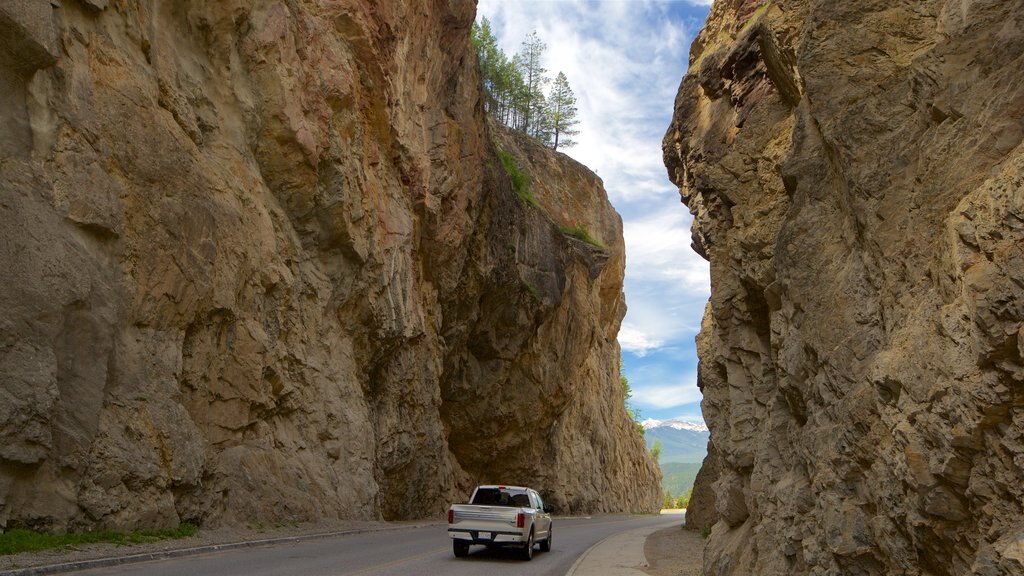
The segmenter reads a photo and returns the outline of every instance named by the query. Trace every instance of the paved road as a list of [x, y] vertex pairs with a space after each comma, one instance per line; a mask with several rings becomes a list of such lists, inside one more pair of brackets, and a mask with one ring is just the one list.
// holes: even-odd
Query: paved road
[[194, 556], [73, 572], [78, 575], [212, 576], [269, 576], [292, 575], [315, 576], [385, 576], [428, 575], [476, 576], [529, 575], [564, 576], [580, 556], [596, 543], [611, 535], [646, 526], [678, 524], [678, 519], [655, 516], [605, 516], [592, 518], [555, 518], [553, 550], [546, 553], [537, 550], [531, 562], [519, 561], [515, 549], [491, 551], [474, 545], [468, 558], [457, 559], [453, 555], [446, 524], [396, 529], [259, 547], [209, 553]]

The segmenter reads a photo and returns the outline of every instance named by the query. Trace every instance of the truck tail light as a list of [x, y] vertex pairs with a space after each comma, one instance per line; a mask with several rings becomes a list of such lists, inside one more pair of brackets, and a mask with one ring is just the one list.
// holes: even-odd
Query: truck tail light
[[449, 524], [453, 524], [454, 518], [454, 511], [449, 509], [448, 514], [448, 522]]
[[525, 514], [521, 512], [517, 514], [517, 528], [523, 528], [525, 524]]

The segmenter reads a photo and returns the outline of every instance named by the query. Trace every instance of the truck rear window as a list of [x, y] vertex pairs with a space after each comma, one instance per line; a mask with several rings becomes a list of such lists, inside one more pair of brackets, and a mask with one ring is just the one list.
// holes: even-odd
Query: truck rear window
[[530, 507], [529, 498], [525, 491], [514, 491], [504, 490], [497, 488], [478, 488], [470, 504], [477, 505], [505, 506], [510, 507]]

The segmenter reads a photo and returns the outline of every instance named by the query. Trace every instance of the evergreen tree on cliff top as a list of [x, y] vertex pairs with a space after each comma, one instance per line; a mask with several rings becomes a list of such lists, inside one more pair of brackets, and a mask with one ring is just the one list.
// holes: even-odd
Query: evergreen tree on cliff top
[[580, 122], [577, 118], [576, 98], [564, 73], [559, 72], [554, 82], [547, 104], [546, 114], [548, 119], [552, 149], [557, 151], [559, 146], [570, 147], [577, 143], [570, 138], [580, 133], [575, 127]]
[[[576, 118], [576, 99], [564, 74], [560, 72], [553, 85], [542, 62], [547, 47], [534, 30], [522, 43], [522, 50], [510, 60], [500, 48], [489, 20], [484, 17], [472, 27], [472, 41], [478, 56], [484, 93], [484, 109], [493, 119], [513, 129], [524, 133], [554, 149], [575, 145], [569, 137], [579, 134], [575, 127], [579, 122]], [[552, 89], [545, 94], [545, 88], [550, 85]]]
[[514, 57], [522, 73], [526, 88], [525, 95], [526, 100], [523, 104], [523, 109], [525, 114], [522, 129], [529, 135], [542, 140], [546, 134], [543, 120], [544, 112], [544, 87], [549, 82], [545, 75], [547, 71], [542, 64], [542, 59], [547, 46], [539, 37], [535, 30], [522, 42], [522, 51]]
[[492, 118], [512, 128], [521, 130], [525, 122], [524, 104], [527, 100], [525, 82], [519, 64], [516, 60], [510, 60], [498, 46], [490, 23], [485, 17], [478, 23], [474, 23], [472, 31], [472, 40], [478, 55], [484, 92], [484, 109]]
[[485, 98], [485, 110], [489, 113], [493, 113], [497, 106], [496, 96], [499, 72], [502, 66], [502, 61], [507, 59], [498, 46], [490, 24], [487, 18], [482, 18], [479, 23], [474, 21], [471, 38], [478, 57]]

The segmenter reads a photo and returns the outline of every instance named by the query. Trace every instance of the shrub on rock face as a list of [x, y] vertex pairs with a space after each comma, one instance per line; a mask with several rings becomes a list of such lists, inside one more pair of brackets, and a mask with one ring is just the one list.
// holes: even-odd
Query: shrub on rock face
[[514, 157], [509, 153], [500, 149], [497, 149], [498, 156], [514, 190], [521, 200], [530, 205], [535, 206], [539, 205], [536, 199], [530, 191], [530, 182], [528, 174], [519, 167]]

